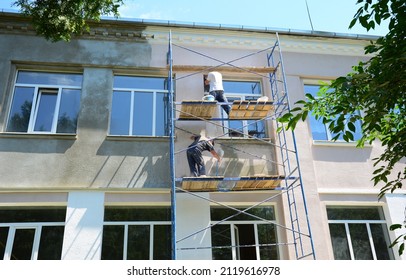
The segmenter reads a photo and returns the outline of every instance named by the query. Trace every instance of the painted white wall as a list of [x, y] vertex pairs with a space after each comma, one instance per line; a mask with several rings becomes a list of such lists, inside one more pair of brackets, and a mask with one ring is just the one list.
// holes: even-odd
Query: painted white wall
[[62, 252], [62, 260], [99, 260], [101, 257], [101, 250], [103, 226], [104, 208], [104, 192], [70, 192], [68, 198], [67, 212], [63, 245]]
[[[399, 194], [386, 194], [385, 196], [386, 204], [386, 208], [387, 212], [385, 214], [389, 224], [387, 225], [389, 226], [392, 224], [401, 224], [403, 225], [406, 218], [406, 195], [404, 192]], [[406, 229], [402, 228], [403, 229], [398, 229], [394, 231], [388, 231], [392, 241], [402, 234], [406, 234]], [[394, 247], [394, 254], [396, 259], [406, 260], [406, 254], [404, 253], [399, 257], [398, 251], [399, 245], [403, 243], [399, 243], [398, 245]]]
[[[197, 193], [198, 197], [185, 193], [180, 193], [176, 195], [177, 197], [177, 205], [176, 209], [177, 221], [176, 235], [178, 240], [191, 235], [191, 237], [177, 243], [177, 260], [212, 260], [211, 243], [211, 232], [210, 228], [206, 229], [205, 228], [210, 225], [210, 202], [208, 201], [209, 195], [208, 193]], [[199, 247], [210, 248], [208, 249], [189, 249]]]

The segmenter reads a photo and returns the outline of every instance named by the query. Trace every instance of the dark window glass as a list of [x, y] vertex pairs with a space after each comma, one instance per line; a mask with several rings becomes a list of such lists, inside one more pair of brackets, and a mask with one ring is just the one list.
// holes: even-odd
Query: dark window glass
[[345, 229], [345, 225], [343, 224], [329, 224], [330, 234], [334, 251], [334, 259], [339, 260], [347, 260], [351, 259], [351, 258], [348, 245], [348, 241]]
[[12, 132], [27, 132], [29, 124], [31, 112], [33, 96], [34, 96], [34, 88], [26, 87], [16, 87], [13, 99], [10, 115], [7, 128], [7, 131]]
[[23, 207], [19, 207], [18, 209], [14, 208], [0, 208], [0, 223], [11, 223], [34, 222], [65, 222], [66, 210], [67, 209], [47, 207], [43, 208], [32, 208], [28, 207], [24, 209]]
[[383, 220], [384, 218], [382, 210], [380, 207], [344, 207], [346, 208], [340, 207], [328, 207], [327, 210], [328, 219], [331, 220]]
[[275, 260], [279, 259], [278, 252], [278, 248], [276, 245], [277, 241], [276, 226], [272, 224], [258, 224], [257, 229], [258, 227], [258, 238], [260, 246], [260, 256], [261, 260]]
[[130, 225], [128, 228], [128, 238], [127, 259], [130, 260], [149, 260], [150, 238], [150, 225]]
[[39, 249], [38, 256], [38, 260], [61, 260], [63, 240], [64, 228], [63, 226], [43, 226], [41, 232], [40, 244]]
[[376, 256], [378, 260], [387, 260], [392, 259], [394, 258], [392, 250], [388, 247], [387, 240], [389, 240], [388, 232], [386, 226], [386, 224], [370, 224], [371, 233], [373, 237], [373, 241], [376, 253]]
[[232, 251], [230, 246], [232, 245], [231, 238], [231, 236], [230, 225], [226, 225], [219, 224], [215, 225], [211, 228], [212, 246], [212, 259], [215, 260], [231, 260], [232, 258]]
[[105, 209], [104, 220], [107, 221], [171, 221], [171, 212], [170, 208], [153, 208], [131, 207], [106, 207]]
[[0, 260], [2, 260], [4, 259], [6, 244], [7, 244], [7, 240], [9, 231], [9, 228], [7, 227], [0, 227]]
[[77, 127], [77, 121], [79, 112], [80, 104], [80, 90], [68, 89], [63, 89], [61, 97], [61, 102], [59, 110], [57, 128], [57, 133], [76, 133]]
[[[275, 220], [274, 210], [273, 207], [258, 207], [249, 209], [246, 213], [240, 213], [232, 209], [227, 208], [223, 208], [211, 207], [211, 220], [218, 221], [231, 217], [231, 218], [227, 220], [258, 220], [257, 216], [258, 217], [268, 220]], [[245, 209], [239, 209], [241, 211]]]
[[367, 229], [365, 224], [349, 224], [349, 228], [350, 232], [352, 245], [354, 253], [354, 256], [356, 260], [372, 260], [373, 258], [370, 244]]
[[34, 241], [35, 229], [17, 229], [15, 232], [14, 241], [10, 260], [30, 260], [32, 256], [33, 242]]
[[113, 225], [105, 225], [103, 228], [102, 250], [101, 257], [102, 260], [123, 260], [124, 240], [124, 226], [117, 225], [111, 226]]
[[155, 225], [154, 228], [154, 250], [153, 254], [154, 256], [154, 260], [167, 260], [171, 259], [171, 226], [169, 225]]
[[39, 96], [39, 99], [37, 103], [36, 119], [34, 129], [34, 131], [46, 131], [50, 132], [52, 130], [52, 126], [55, 113], [55, 109], [57, 98], [57, 92], [52, 92], [42, 91]]

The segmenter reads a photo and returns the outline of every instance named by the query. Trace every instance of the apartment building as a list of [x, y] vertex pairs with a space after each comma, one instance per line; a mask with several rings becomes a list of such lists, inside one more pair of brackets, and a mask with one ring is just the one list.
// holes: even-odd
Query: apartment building
[[[311, 117], [298, 125], [294, 133], [282, 129], [276, 119], [307, 93], [316, 94], [320, 84], [347, 73], [361, 60], [365, 60], [364, 47], [376, 37], [347, 34], [237, 27], [154, 21], [105, 19], [92, 25], [90, 31], [67, 42], [52, 43], [36, 35], [27, 19], [16, 13], [2, 12], [0, 18], [0, 259], [91, 260], [231, 260], [261, 260], [404, 259], [389, 245], [401, 232], [388, 230], [391, 223], [403, 223], [406, 204], [405, 192], [389, 194], [378, 201], [379, 188], [372, 183], [373, 159], [384, 151], [378, 142], [360, 149], [355, 144], [342, 141], [332, 142], [329, 129]], [[206, 177], [191, 177], [186, 152], [194, 134], [215, 140], [214, 149], [222, 155], [220, 163], [207, 152], [203, 153], [206, 169]], [[222, 72], [224, 91], [232, 111], [227, 115], [218, 101], [203, 101], [205, 95], [204, 78], [211, 71]]]

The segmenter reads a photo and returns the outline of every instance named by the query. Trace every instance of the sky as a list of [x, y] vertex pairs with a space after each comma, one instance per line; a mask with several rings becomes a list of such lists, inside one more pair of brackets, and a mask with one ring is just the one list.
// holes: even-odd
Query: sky
[[[318, 31], [351, 34], [384, 35], [388, 32], [387, 23], [383, 23], [374, 30], [367, 31], [359, 24], [350, 29], [347, 29], [354, 15], [360, 6], [356, 4], [357, 0], [238, 0], [205, 0], [201, 1], [183, 0], [124, 0], [124, 5], [120, 7], [120, 17], [124, 19], [142, 19], [201, 24], [239, 26], [258, 28], [283, 29], [288, 29], [304, 31]], [[18, 9], [10, 5], [16, 0], [0, 0], [0, 9], [13, 10]]]

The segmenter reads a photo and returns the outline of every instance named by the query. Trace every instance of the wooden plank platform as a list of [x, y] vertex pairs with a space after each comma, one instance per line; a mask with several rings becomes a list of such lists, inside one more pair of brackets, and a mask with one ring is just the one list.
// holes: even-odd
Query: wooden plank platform
[[[220, 176], [194, 177], [186, 177], [182, 178], [182, 189], [190, 191], [203, 191], [207, 192], [216, 191], [233, 191], [256, 190], [271, 190], [277, 188], [285, 177], [277, 175], [258, 175], [256, 176], [245, 176], [233, 178], [227, 178]], [[231, 188], [230, 185], [234, 185]]]
[[242, 176], [240, 181], [237, 182], [233, 190], [247, 190], [262, 189], [260, 190], [267, 189], [273, 189], [279, 186], [283, 178], [283, 177], [276, 175], [268, 175], [264, 176]]
[[229, 119], [261, 119], [267, 116], [269, 112], [273, 109], [273, 101], [259, 101], [255, 100], [251, 101], [239, 101], [237, 100], [233, 102], [229, 116]]
[[220, 176], [212, 176], [208, 177], [184, 177], [182, 181], [182, 187], [184, 190], [193, 191], [218, 191], [218, 186], [219, 182], [223, 181], [224, 177]]
[[181, 106], [180, 112], [179, 119], [211, 119], [216, 111], [217, 105], [217, 101], [209, 101], [195, 100], [191, 100], [189, 101], [182, 101]]

